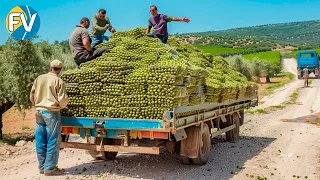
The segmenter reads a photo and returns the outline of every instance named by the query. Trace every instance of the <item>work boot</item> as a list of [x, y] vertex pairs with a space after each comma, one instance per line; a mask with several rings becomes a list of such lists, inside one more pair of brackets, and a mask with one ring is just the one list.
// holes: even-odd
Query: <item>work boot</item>
[[49, 176], [62, 175], [66, 172], [65, 171], [64, 169], [60, 169], [56, 167], [54, 167], [54, 169], [48, 172], [43, 173], [46, 175], [44, 176]]

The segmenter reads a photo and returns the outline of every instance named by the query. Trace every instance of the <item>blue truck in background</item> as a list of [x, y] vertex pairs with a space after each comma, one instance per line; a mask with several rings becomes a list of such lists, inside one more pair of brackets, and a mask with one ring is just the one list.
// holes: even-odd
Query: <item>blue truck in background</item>
[[303, 69], [307, 67], [308, 65], [309, 73], [314, 73], [315, 74], [315, 78], [319, 79], [319, 57], [318, 53], [314, 50], [308, 50], [306, 51], [299, 51], [297, 54], [297, 72], [298, 78], [299, 80], [302, 76], [303, 78]]

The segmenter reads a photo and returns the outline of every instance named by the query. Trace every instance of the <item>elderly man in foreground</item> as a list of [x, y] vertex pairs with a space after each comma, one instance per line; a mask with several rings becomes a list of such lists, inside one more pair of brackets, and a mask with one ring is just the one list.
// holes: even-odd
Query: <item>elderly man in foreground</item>
[[60, 110], [66, 107], [69, 101], [66, 90], [64, 81], [58, 77], [62, 69], [63, 65], [59, 60], [53, 60], [50, 65], [50, 72], [46, 74], [41, 75], [36, 78], [32, 87], [30, 95], [30, 100], [36, 109], [36, 127], [35, 134], [36, 146], [36, 150], [39, 166], [38, 166], [40, 174], [45, 174], [46, 176], [59, 175], [64, 174], [64, 170], [57, 167], [58, 162], [61, 139], [61, 117]]

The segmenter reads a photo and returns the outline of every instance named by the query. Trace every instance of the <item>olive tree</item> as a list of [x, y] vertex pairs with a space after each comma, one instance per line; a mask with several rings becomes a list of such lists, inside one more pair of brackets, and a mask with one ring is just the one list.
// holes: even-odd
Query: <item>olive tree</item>
[[[22, 110], [30, 107], [31, 103], [29, 100], [29, 96], [30, 92], [33, 82], [37, 76], [45, 71], [45, 64], [38, 54], [34, 44], [33, 44], [32, 40], [23, 40], [19, 41], [15, 39], [10, 38], [2, 49], [0, 53], [0, 94], [0, 124], [2, 128], [2, 115], [4, 112], [15, 104], [19, 110]], [[2, 139], [2, 129], [0, 128], [0, 134]]]
[[251, 72], [250, 65], [248, 62], [248, 60], [246, 60], [240, 55], [235, 55], [237, 56], [230, 57], [226, 59], [230, 65], [234, 67], [234, 68], [245, 76], [248, 80], [252, 80], [252, 76]]
[[252, 75], [256, 77], [258, 82], [260, 82], [260, 78], [264, 76], [265, 74], [265, 63], [256, 58], [254, 58], [251, 64], [251, 69]]

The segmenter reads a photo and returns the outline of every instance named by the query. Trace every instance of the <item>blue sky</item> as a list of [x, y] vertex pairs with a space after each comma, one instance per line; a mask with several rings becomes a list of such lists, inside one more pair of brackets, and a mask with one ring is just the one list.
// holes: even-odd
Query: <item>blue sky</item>
[[160, 13], [176, 17], [188, 17], [192, 20], [189, 24], [183, 23], [170, 23], [169, 28], [169, 33], [178, 33], [220, 30], [258, 25], [320, 19], [320, 15], [319, 11], [320, 5], [320, 0], [200, 0], [196, 1], [192, 0], [163, 0], [159, 1], [151, 0], [52, 0], [48, 1], [44, 0], [20, 0], [8, 1], [6, 0], [1, 2], [0, 13], [0, 44], [4, 44], [9, 36], [5, 24], [5, 20], [8, 13], [12, 8], [18, 5], [29, 5], [39, 13], [41, 21], [41, 26], [38, 34], [42, 39], [47, 40], [52, 43], [55, 40], [63, 40], [68, 39], [76, 24], [78, 24], [80, 19], [85, 16], [91, 18], [93, 14], [97, 13], [98, 9], [102, 8], [106, 9], [107, 13], [113, 25], [118, 31], [147, 26], [147, 21], [150, 15], [149, 10], [149, 6], [153, 4], [157, 5]]

